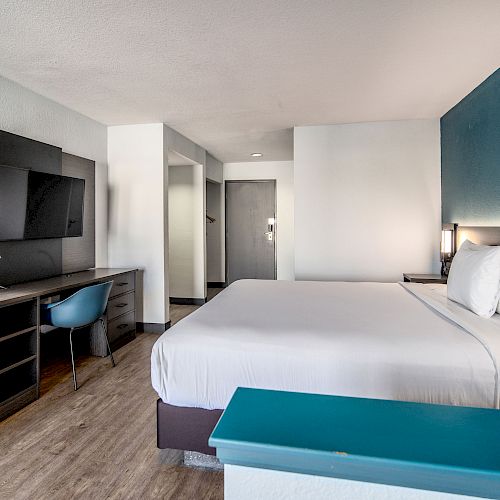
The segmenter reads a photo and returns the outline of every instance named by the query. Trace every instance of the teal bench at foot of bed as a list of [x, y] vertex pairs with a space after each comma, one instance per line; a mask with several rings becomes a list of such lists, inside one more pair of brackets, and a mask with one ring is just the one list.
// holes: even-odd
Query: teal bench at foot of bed
[[247, 498], [246, 492], [250, 487], [248, 498], [275, 498], [289, 488], [285, 498], [296, 492], [295, 498], [304, 498], [304, 492], [309, 492], [312, 498], [328, 498], [335, 491], [335, 498], [415, 498], [450, 499], [460, 495], [475, 497], [500, 499], [500, 410], [308, 394], [238, 388], [210, 437], [209, 445], [217, 448], [217, 456], [226, 467], [225, 481], [226, 499]]

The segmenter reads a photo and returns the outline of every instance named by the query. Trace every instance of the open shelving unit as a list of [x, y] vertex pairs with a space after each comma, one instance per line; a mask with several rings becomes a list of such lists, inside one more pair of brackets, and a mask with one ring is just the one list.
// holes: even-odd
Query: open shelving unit
[[0, 307], [0, 419], [5, 418], [38, 397], [39, 345], [37, 309], [37, 299], [32, 299], [21, 302]]

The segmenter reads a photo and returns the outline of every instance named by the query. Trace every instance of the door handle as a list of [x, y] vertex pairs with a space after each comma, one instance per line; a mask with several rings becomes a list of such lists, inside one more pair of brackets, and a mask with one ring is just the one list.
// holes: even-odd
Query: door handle
[[273, 239], [274, 227], [276, 220], [274, 217], [272, 218], [268, 218], [268, 231], [264, 233], [269, 241], [272, 241]]

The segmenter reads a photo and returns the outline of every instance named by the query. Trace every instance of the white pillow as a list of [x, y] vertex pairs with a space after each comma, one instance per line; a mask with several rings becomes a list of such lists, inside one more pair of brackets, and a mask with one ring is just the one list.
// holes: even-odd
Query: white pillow
[[466, 240], [461, 246], [454, 258], [450, 270], [447, 285], [448, 298], [463, 305], [470, 310], [480, 316], [489, 318], [496, 312], [500, 295], [500, 247], [478, 245]]

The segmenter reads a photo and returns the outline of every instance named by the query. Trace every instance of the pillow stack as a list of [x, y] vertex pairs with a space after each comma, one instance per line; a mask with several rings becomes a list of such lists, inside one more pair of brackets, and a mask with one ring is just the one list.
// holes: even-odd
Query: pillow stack
[[481, 317], [489, 318], [499, 309], [500, 287], [500, 247], [478, 245], [466, 240], [461, 246], [454, 258], [449, 273], [447, 291], [449, 299], [461, 304]]

